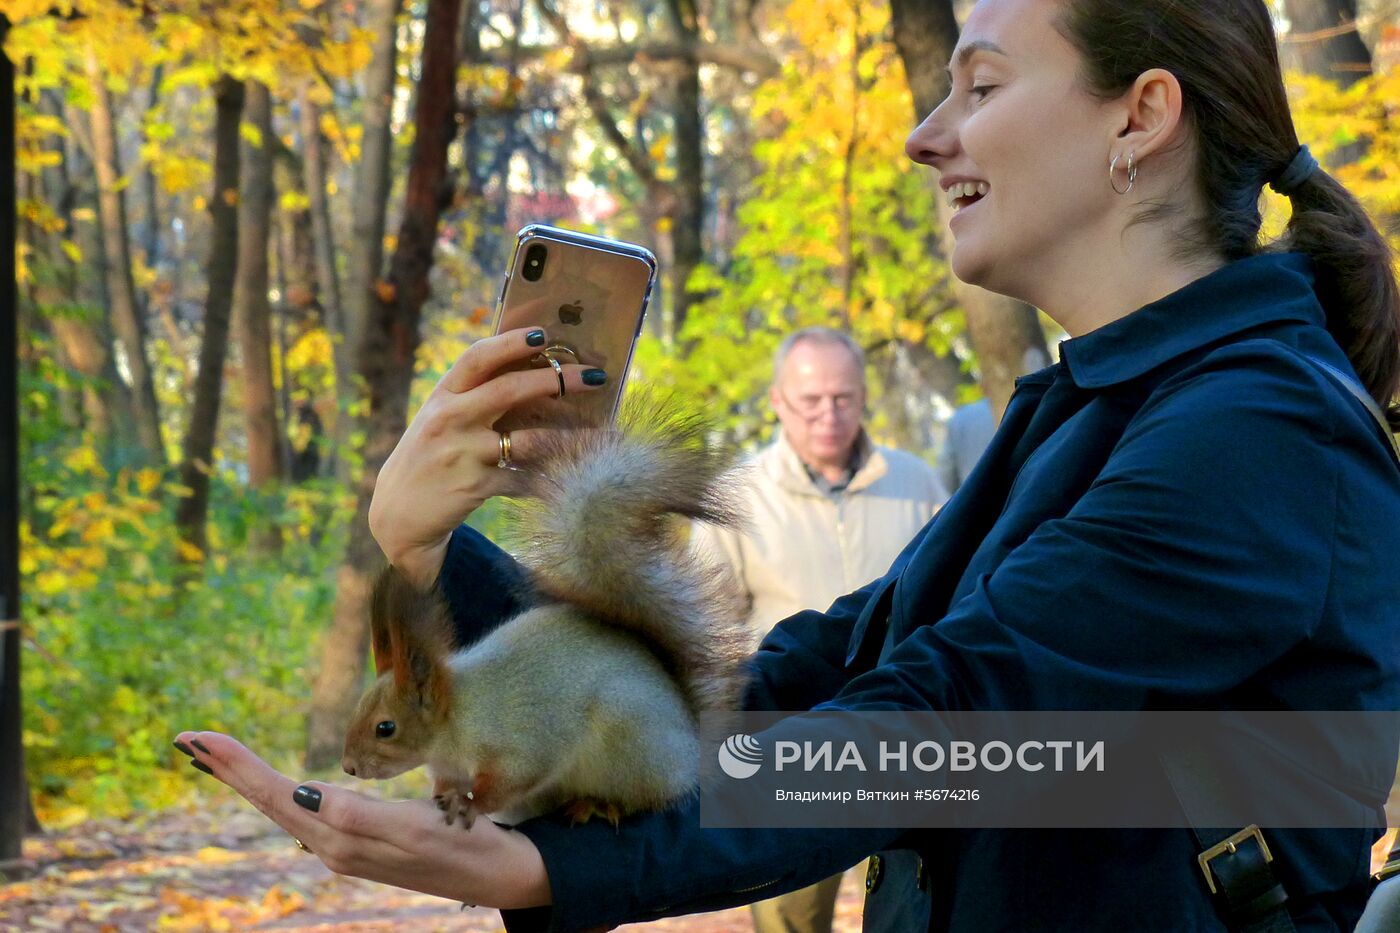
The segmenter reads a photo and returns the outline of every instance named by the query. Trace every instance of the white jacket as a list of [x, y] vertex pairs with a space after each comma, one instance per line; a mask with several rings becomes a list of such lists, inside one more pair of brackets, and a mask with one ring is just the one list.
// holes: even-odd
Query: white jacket
[[861, 443], [869, 445], [866, 459], [843, 492], [828, 496], [815, 486], [797, 454], [779, 432], [776, 441], [752, 458], [745, 473], [745, 504], [750, 525], [744, 534], [697, 523], [694, 534], [697, 549], [706, 556], [718, 557], [735, 571], [749, 595], [755, 646], [775, 623], [805, 608], [827, 609], [834, 600], [883, 575], [898, 554], [948, 498], [932, 467], [907, 452], [871, 445], [862, 433]]

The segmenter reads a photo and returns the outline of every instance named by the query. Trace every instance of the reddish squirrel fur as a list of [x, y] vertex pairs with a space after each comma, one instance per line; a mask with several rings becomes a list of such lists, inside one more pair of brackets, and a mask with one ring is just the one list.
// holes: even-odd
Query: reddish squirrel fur
[[434, 793], [449, 822], [459, 815], [468, 826], [478, 812], [539, 813], [567, 806], [576, 819], [602, 813], [611, 819], [642, 810], [661, 808], [694, 790], [699, 779], [698, 717], [736, 710], [742, 688], [746, 638], [741, 593], [727, 570], [703, 561], [688, 548], [682, 518], [736, 525], [730, 457], [711, 441], [710, 425], [651, 401], [629, 406], [618, 427], [557, 431], [530, 453], [530, 470], [519, 475], [529, 499], [521, 501], [519, 561], [528, 572], [537, 603], [463, 649], [455, 649], [451, 614], [439, 590], [418, 591], [392, 566], [375, 583], [371, 604], [372, 642], [378, 679], [362, 697], [347, 734], [343, 764], [348, 774], [384, 779], [427, 763], [434, 778]]

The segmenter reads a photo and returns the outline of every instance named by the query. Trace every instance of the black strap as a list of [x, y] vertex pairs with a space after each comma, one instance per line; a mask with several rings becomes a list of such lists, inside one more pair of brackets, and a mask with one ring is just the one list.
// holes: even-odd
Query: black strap
[[1198, 858], [1203, 882], [1212, 890], [1217, 908], [1228, 929], [1237, 933], [1296, 933], [1286, 906], [1287, 894], [1273, 868], [1273, 857], [1258, 826], [1219, 828], [1219, 824], [1232, 809], [1223, 786], [1208, 755], [1199, 748], [1180, 746], [1160, 756], [1165, 773], [1200, 848]]
[[[1277, 876], [1263, 833], [1258, 827], [1217, 828], [1230, 809], [1223, 785], [1215, 774], [1209, 757], [1197, 748], [1179, 747], [1161, 757], [1165, 773], [1200, 846], [1198, 858], [1204, 881], [1213, 891], [1221, 915], [1230, 930], [1240, 933], [1296, 933], [1286, 907], [1287, 894]], [[1320, 359], [1302, 353], [1303, 357], [1361, 402], [1376, 423], [1400, 464], [1400, 446], [1378, 404], [1353, 378]]]
[[1400, 445], [1379, 405], [1355, 380], [1331, 365], [1313, 356], [1303, 354], [1303, 358], [1330, 377], [1360, 401], [1381, 429], [1382, 435], [1386, 438], [1397, 460], [1400, 461]]

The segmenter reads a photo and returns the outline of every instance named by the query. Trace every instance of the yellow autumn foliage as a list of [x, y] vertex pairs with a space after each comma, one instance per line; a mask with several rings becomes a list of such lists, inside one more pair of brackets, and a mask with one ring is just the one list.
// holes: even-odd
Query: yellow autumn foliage
[[324, 328], [317, 327], [309, 330], [298, 338], [288, 350], [286, 356], [286, 365], [293, 373], [316, 368], [333, 368], [333, 348], [331, 340]]
[[702, 265], [691, 277], [689, 289], [706, 297], [690, 308], [678, 352], [652, 342], [639, 348], [638, 365], [654, 380], [730, 413], [728, 427], [739, 440], [757, 435], [769, 413], [761, 401], [772, 351], [786, 332], [815, 323], [848, 327], [862, 344], [887, 346], [897, 339], [946, 351], [957, 328], [952, 316], [939, 314], [945, 303], [936, 297], [947, 277], [946, 267], [928, 252], [924, 233], [938, 223], [925, 174], [905, 157], [902, 144], [912, 125], [913, 107], [900, 60], [890, 36], [889, 9], [885, 4], [831, 0], [788, 2], [775, 29], [785, 53], [780, 74], [762, 84], [743, 105], [759, 136], [751, 154], [760, 169], [737, 216], [742, 231], [723, 268]]
[[[311, 637], [330, 607], [333, 575], [328, 573], [353, 507], [353, 493], [311, 485], [297, 488], [251, 513], [237, 481], [222, 466], [213, 472], [214, 492], [208, 532], [209, 578], [196, 588], [179, 585], [175, 559], [182, 546], [173, 523], [176, 484], [157, 469], [124, 467], [108, 471], [89, 442], [71, 448], [32, 456], [26, 464], [45, 490], [21, 522], [21, 566], [26, 642], [34, 651], [24, 666], [26, 756], [39, 814], [50, 825], [172, 804], [189, 794], [198, 775], [168, 768], [169, 736], [189, 724], [237, 730], [289, 763], [299, 728], [286, 729], [304, 710]], [[246, 537], [273, 513], [283, 520], [290, 556], [272, 563], [251, 561]]]
[[1400, 216], [1400, 67], [1365, 78], [1344, 90], [1337, 83], [1309, 75], [1289, 74], [1287, 83], [1299, 138], [1310, 146], [1317, 158], [1377, 217]]

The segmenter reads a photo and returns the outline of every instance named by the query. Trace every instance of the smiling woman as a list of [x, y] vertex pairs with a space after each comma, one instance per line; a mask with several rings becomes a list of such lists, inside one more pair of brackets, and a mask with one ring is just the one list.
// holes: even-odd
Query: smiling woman
[[[984, 0], [977, 4], [948, 71], [953, 92], [908, 139], [909, 157], [940, 170], [940, 185], [958, 207], [953, 269], [960, 279], [1024, 299], [1043, 310], [1074, 335], [1087, 332], [1228, 262], [1259, 252], [1259, 191], [1267, 181], [1282, 179], [1300, 150], [1279, 74], [1271, 21], [1263, 4], [1201, 0], [1170, 4], [1122, 4], [1096, 0]], [[1400, 382], [1400, 366], [1393, 349], [1400, 331], [1400, 315], [1388, 248], [1356, 200], [1325, 172], [1302, 172], [1287, 187], [1295, 208], [1282, 248], [1298, 249], [1314, 258], [1331, 330], [1375, 400], [1388, 406]], [[1303, 158], [1295, 170], [1317, 167]]]
[[976, 6], [951, 65], [952, 93], [908, 139], [909, 157], [938, 169], [946, 192], [968, 184], [987, 188], [976, 212], [955, 214], [953, 270], [962, 280], [1023, 299], [1044, 310], [1075, 336], [1171, 291], [1220, 265], [1220, 256], [1203, 256], [1190, 263], [1165, 262], [1174, 231], [1162, 223], [1139, 228], [1127, 223], [1132, 207], [1105, 182], [1106, 168], [1119, 158], [1119, 190], [1126, 188], [1127, 158], [1137, 167], [1152, 159], [1154, 176], [1137, 183], [1134, 202], [1166, 197], [1183, 213], [1203, 214], [1201, 199], [1179, 183], [1189, 169], [1192, 146], [1179, 81], [1171, 69], [1147, 67], [1136, 74], [1130, 92], [1102, 101], [1081, 84], [1085, 59], [1061, 30], [1069, 9], [1054, 3], [989, 0]]
[[[1381, 409], [1392, 402], [1400, 369], [1400, 299], [1385, 243], [1352, 197], [1298, 146], [1281, 81], [1269, 13], [1263, 0], [980, 0], [951, 59], [952, 91], [907, 140], [908, 156], [935, 169], [955, 206], [953, 270], [961, 279], [1039, 305], [1069, 333], [1057, 364], [1023, 378], [980, 465], [879, 581], [776, 626], [751, 660], [746, 709], [826, 712], [1041, 710], [1400, 710], [1400, 575], [1387, 570], [1400, 548], [1400, 465]], [[1371, 828], [1310, 830], [1251, 826], [1142, 829], [920, 829], [911, 824], [839, 829], [701, 828], [698, 800], [603, 827], [538, 817], [507, 831], [488, 825], [453, 844], [412, 812], [328, 788], [318, 817], [236, 742], [204, 734], [199, 759], [316, 849], [355, 854], [347, 870], [505, 907], [508, 928], [574, 930], [735, 905], [807, 886], [882, 850], [898, 850], [909, 868], [872, 868], [866, 928], [981, 933], [992, 930], [1352, 930], [1367, 898], [1366, 850], [1378, 834]], [[390, 561], [411, 563], [448, 597], [462, 642], [473, 641], [516, 612], [518, 567], [485, 538], [462, 525], [431, 555], [385, 545]], [[423, 495], [447, 442], [421, 411], [379, 479], [378, 513], [440, 529], [464, 517]], [[1309, 788], [1334, 776], [1361, 814], [1378, 819], [1396, 764], [1393, 744], [1300, 763], [1278, 756], [1278, 780]], [[452, 409], [475, 410], [498, 389], [468, 351], [458, 366]], [[1294, 213], [1281, 243], [1261, 244], [1258, 202], [1265, 183], [1291, 198]], [[1164, 768], [1122, 789], [1151, 813], [1184, 811]], [[841, 391], [818, 380], [811, 392], [818, 425], [835, 431]], [[451, 459], [456, 484], [489, 491], [484, 458]], [[756, 737], [763, 745], [796, 737], [803, 723], [792, 718]], [[1214, 766], [1238, 766], [1227, 748]]]

